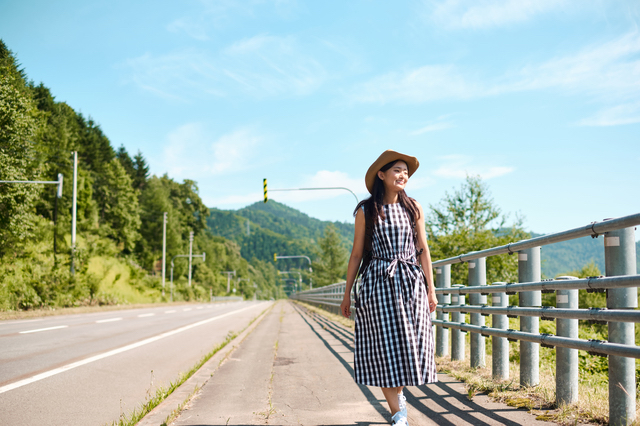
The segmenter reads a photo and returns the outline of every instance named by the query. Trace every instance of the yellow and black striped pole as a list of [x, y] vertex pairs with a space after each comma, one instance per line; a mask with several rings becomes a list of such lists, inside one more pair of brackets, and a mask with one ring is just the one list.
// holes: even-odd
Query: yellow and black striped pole
[[267, 203], [268, 199], [267, 188], [267, 178], [263, 179], [264, 198], [264, 203]]

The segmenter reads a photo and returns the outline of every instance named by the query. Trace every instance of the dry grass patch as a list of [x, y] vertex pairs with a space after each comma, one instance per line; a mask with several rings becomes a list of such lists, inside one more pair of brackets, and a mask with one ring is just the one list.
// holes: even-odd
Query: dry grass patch
[[297, 301], [292, 301], [304, 307], [308, 310], [323, 316], [332, 321], [340, 324], [350, 329], [355, 329], [355, 323], [353, 320], [346, 318], [341, 315], [334, 314], [316, 306], [303, 302], [295, 300]]
[[[579, 401], [573, 404], [557, 406], [555, 402], [556, 393], [555, 388], [555, 366], [542, 363], [540, 371], [540, 384], [532, 387], [519, 386], [519, 364], [515, 362], [510, 362], [510, 379], [505, 381], [493, 381], [491, 371], [491, 355], [486, 356], [486, 366], [474, 369], [469, 366], [469, 353], [465, 361], [453, 361], [448, 357], [437, 357], [436, 361], [439, 372], [448, 374], [455, 378], [464, 382], [468, 390], [469, 400], [479, 393], [485, 393], [497, 401], [514, 407], [525, 408], [535, 415], [537, 420], [554, 422], [563, 425], [592, 424], [607, 425], [609, 418], [608, 383], [598, 376], [592, 377], [581, 372], [579, 387]], [[637, 403], [636, 421], [632, 425], [640, 425], [640, 398]]]

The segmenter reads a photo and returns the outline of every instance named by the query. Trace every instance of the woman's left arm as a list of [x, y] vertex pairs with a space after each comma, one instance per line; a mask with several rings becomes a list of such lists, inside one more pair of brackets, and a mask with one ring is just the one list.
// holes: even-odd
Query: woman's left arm
[[437, 300], [433, 278], [433, 270], [430, 253], [426, 237], [425, 218], [421, 205], [416, 202], [419, 212], [419, 216], [416, 221], [418, 245], [423, 251], [419, 257], [419, 261], [423, 269], [426, 280], [429, 306], [429, 312], [433, 312], [436, 308], [437, 304]]

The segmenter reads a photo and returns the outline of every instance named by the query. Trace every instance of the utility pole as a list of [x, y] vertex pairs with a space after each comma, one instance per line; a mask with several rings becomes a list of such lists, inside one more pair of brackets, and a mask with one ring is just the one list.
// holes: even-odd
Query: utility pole
[[230, 285], [231, 275], [235, 276], [236, 275], [236, 271], [235, 270], [233, 271], [222, 271], [222, 273], [226, 274], [228, 279], [227, 282], [227, 293], [231, 292], [230, 291]]
[[162, 295], [165, 296], [165, 287], [166, 265], [166, 229], [168, 213], [164, 211], [163, 216], [163, 239], [162, 262]]
[[73, 151], [73, 182], [72, 205], [72, 221], [71, 244], [71, 259], [70, 270], [71, 274], [75, 274], [75, 267], [74, 263], [75, 259], [76, 243], [77, 203], [77, 166], [78, 164], [77, 151]]
[[191, 230], [189, 239], [190, 243], [189, 248], [189, 261], [188, 282], [188, 286], [191, 287], [192, 269], [192, 249], [194, 236], [194, 232], [192, 231]]

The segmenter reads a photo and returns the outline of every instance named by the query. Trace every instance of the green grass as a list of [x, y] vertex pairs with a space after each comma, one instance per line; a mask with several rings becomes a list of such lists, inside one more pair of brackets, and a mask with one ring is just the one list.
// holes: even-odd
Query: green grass
[[[199, 370], [205, 363], [253, 324], [259, 318], [266, 312], [273, 307], [273, 305], [256, 316], [241, 330], [237, 332], [229, 332], [224, 341], [214, 347], [211, 351], [206, 354], [188, 371], [180, 374], [176, 380], [171, 382], [166, 386], [161, 386], [156, 388], [155, 392], [150, 391], [153, 385], [153, 378], [144, 403], [139, 407], [127, 414], [122, 413], [119, 419], [109, 424], [112, 426], [134, 426], [145, 416], [149, 413]], [[173, 421], [177, 417], [184, 406], [198, 391], [200, 387], [196, 387], [186, 400], [181, 403], [179, 407], [170, 414], [163, 424], [165, 426]]]

